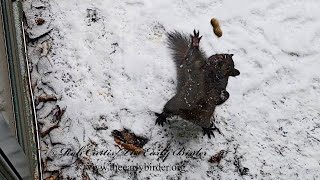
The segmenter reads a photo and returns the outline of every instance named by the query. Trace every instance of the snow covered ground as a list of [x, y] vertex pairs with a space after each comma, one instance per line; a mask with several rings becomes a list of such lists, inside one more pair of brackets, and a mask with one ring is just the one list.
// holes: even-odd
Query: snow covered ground
[[[28, 44], [29, 57], [33, 68], [32, 75], [33, 83], [37, 83], [36, 97], [45, 93], [58, 96], [58, 102], [41, 103], [37, 106], [39, 122], [43, 130], [53, 124], [51, 110], [57, 105], [66, 109], [58, 128], [54, 129], [42, 139], [41, 147], [46, 171], [45, 175], [58, 174], [61, 179], [73, 178], [108, 179], [277, 179], [320, 179], [320, 62], [320, 1], [314, 0], [273, 0], [265, 1], [245, 0], [241, 1], [223, 0], [201, 0], [197, 1], [175, 0], [160, 0], [156, 1], [140, 0], [112, 1], [108, 0], [26, 0], [24, 4], [28, 26], [28, 34], [31, 40]], [[165, 32], [176, 30], [190, 33], [196, 28], [203, 36], [201, 44], [208, 56], [218, 53], [233, 53], [236, 66], [242, 74], [235, 78], [230, 78], [227, 89], [230, 94], [229, 100], [215, 110], [216, 123], [224, 135], [217, 134], [213, 140], [202, 136], [201, 129], [178, 118], [173, 118], [170, 125], [163, 127], [155, 126], [155, 117], [153, 112], [161, 112], [164, 105], [175, 93], [176, 78], [174, 65], [165, 43]], [[135, 156], [125, 155], [116, 145], [110, 133], [114, 130], [129, 129], [138, 135], [146, 137], [150, 140], [144, 147], [147, 151], [145, 155]], [[219, 18], [224, 35], [218, 39], [213, 33], [209, 22], [212, 17]], [[208, 163], [208, 159], [221, 150], [226, 150], [224, 156], [219, 164]], [[89, 152], [93, 149], [110, 152], [110, 154], [98, 155]], [[137, 166], [142, 168], [126, 171], [119, 165]], [[35, 19], [42, 17], [45, 21], [43, 25], [36, 25]], [[156, 166], [160, 164], [169, 168], [151, 170], [151, 166]], [[169, 153], [166, 159], [158, 154], [162, 151]], [[190, 157], [185, 154], [194, 151], [199, 151]], [[71, 155], [70, 152], [84, 152]]]

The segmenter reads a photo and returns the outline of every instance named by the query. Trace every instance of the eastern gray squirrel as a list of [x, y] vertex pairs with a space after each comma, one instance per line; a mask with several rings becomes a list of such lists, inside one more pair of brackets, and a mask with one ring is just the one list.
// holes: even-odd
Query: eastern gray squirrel
[[170, 123], [166, 118], [177, 115], [189, 121], [202, 127], [204, 134], [207, 134], [209, 138], [213, 135], [214, 137], [213, 131], [217, 130], [220, 134], [220, 130], [210, 121], [212, 117], [215, 107], [225, 102], [229, 98], [229, 94], [226, 90], [229, 76], [237, 76], [241, 73], [234, 67], [234, 63], [232, 58], [233, 54], [217, 54], [207, 58], [204, 52], [199, 48], [199, 44], [202, 37], [199, 37], [199, 33], [194, 30], [193, 35], [189, 36], [183, 33], [177, 31], [169, 32], [167, 35], [168, 39], [167, 42], [176, 66], [177, 74], [177, 90], [176, 95], [169, 100], [165, 105], [161, 114], [156, 113], [157, 118], [156, 123], [162, 126], [165, 123]]

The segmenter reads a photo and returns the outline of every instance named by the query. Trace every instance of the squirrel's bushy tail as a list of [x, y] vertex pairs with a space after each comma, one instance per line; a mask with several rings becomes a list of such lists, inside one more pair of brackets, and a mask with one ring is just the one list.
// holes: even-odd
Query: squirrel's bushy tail
[[174, 60], [175, 64], [179, 67], [183, 62], [186, 55], [188, 51], [191, 40], [187, 34], [181, 33], [177, 31], [175, 31], [167, 33], [167, 42], [168, 46], [171, 51], [171, 54]]

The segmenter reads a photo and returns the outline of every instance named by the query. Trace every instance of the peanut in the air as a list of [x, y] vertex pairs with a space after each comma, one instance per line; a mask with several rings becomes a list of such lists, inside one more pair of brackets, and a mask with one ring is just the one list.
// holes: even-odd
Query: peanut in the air
[[219, 22], [216, 18], [212, 18], [210, 22], [211, 22], [211, 24], [213, 27], [214, 34], [218, 37], [221, 37], [222, 36], [222, 32]]

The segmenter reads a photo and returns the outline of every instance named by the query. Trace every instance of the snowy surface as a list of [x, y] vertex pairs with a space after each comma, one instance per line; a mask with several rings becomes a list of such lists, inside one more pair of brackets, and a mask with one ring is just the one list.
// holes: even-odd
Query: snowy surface
[[[42, 157], [49, 160], [47, 164], [47, 172], [59, 171], [61, 178], [78, 178], [85, 176], [93, 179], [320, 179], [320, 62], [320, 1], [315, 0], [295, 1], [272, 0], [266, 1], [245, 0], [241, 1], [224, 0], [204, 0], [194, 1], [178, 0], [138, 1], [76, 0], [29, 0], [24, 2], [24, 7], [28, 21], [28, 33], [32, 40], [28, 44], [29, 58], [33, 65], [32, 79], [38, 83], [35, 93], [36, 97], [45, 93], [59, 96], [59, 101], [38, 105], [38, 117], [44, 129], [52, 124], [52, 116], [46, 117], [57, 103], [66, 109], [59, 128], [52, 130], [49, 135], [42, 139]], [[236, 66], [242, 74], [235, 78], [230, 78], [227, 89], [230, 94], [229, 100], [215, 110], [216, 124], [224, 135], [217, 134], [213, 140], [202, 136], [201, 129], [178, 118], [173, 118], [170, 125], [163, 127], [155, 126], [155, 117], [153, 112], [161, 112], [164, 105], [174, 94], [176, 81], [175, 68], [165, 43], [165, 32], [175, 30], [192, 33], [193, 29], [198, 29], [203, 36], [201, 44], [208, 56], [217, 53], [233, 53]], [[128, 128], [135, 133], [146, 137], [150, 140], [144, 147], [159, 152], [170, 143], [168, 158], [163, 163], [154, 152], [138, 156], [98, 156], [82, 153], [77, 156], [59, 155], [60, 149], [70, 148], [74, 152], [88, 148], [94, 148], [115, 152], [119, 150], [111, 135], [111, 130]], [[114, 163], [118, 165], [162, 165], [183, 167], [182, 170], [160, 171], [152, 171], [144, 169], [136, 171], [94, 170], [86, 167], [85, 163], [95, 167]], [[223, 36], [218, 39], [213, 33], [209, 20], [213, 17], [219, 19], [223, 30]], [[207, 159], [221, 150], [226, 150], [225, 155], [219, 164], [210, 164]], [[202, 151], [201, 156], [186, 157], [177, 155], [177, 150], [183, 148], [190, 151]], [[34, 17], [42, 17], [47, 21], [43, 25], [35, 26]], [[248, 173], [240, 174], [245, 167], [249, 169]], [[48, 32], [48, 34], [37, 39], [39, 35]]]

